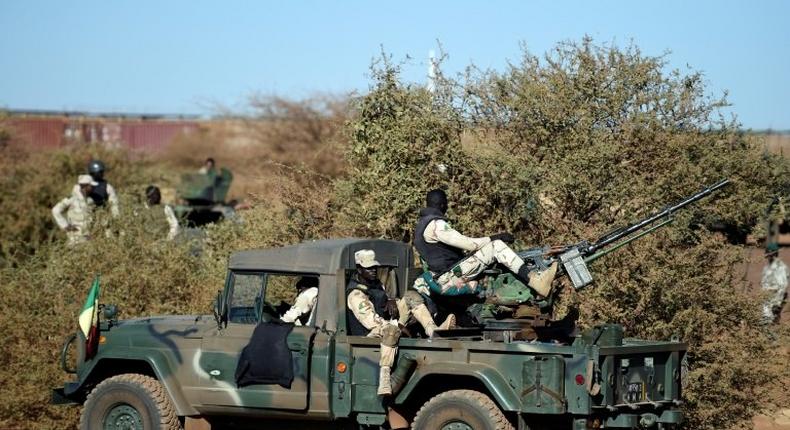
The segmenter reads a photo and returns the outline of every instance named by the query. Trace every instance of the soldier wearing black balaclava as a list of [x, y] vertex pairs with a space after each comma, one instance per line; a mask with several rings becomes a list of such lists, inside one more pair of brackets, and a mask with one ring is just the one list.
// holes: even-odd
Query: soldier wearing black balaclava
[[447, 221], [445, 214], [448, 208], [448, 200], [444, 191], [437, 189], [429, 192], [426, 197], [426, 208], [421, 209], [415, 231], [414, 244], [420, 255], [426, 262], [433, 279], [442, 291], [438, 294], [454, 295], [459, 291], [470, 293], [477, 293], [479, 289], [477, 278], [486, 269], [496, 263], [503, 265], [542, 296], [548, 296], [551, 290], [551, 282], [557, 269], [556, 263], [544, 272], [530, 271], [523, 261], [507, 244], [515, 242], [511, 233], [499, 233], [486, 237], [474, 238], [468, 237], [453, 229]]

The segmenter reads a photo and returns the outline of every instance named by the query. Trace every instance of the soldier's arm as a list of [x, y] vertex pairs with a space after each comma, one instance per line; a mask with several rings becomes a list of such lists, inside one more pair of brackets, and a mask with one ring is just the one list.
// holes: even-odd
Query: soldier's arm
[[113, 187], [109, 184], [107, 184], [107, 188], [108, 198], [110, 204], [110, 208], [112, 216], [117, 218], [119, 215], [119, 203], [117, 195]]
[[65, 198], [57, 203], [52, 209], [52, 214], [54, 218], [56, 223], [60, 229], [65, 230], [69, 225], [69, 223], [63, 214], [64, 211], [67, 210], [71, 203], [69, 198]]
[[165, 204], [164, 208], [166, 219], [169, 226], [169, 230], [167, 238], [169, 240], [173, 240], [177, 235], [179, 231], [179, 226], [178, 221], [171, 206]]
[[355, 290], [348, 294], [347, 305], [352, 312], [359, 321], [366, 329], [371, 330], [384, 324], [387, 324], [385, 320], [375, 312], [375, 308], [368, 298], [362, 291]]
[[486, 237], [478, 238], [471, 238], [464, 235], [454, 229], [444, 220], [434, 220], [427, 227], [424, 234], [424, 238], [430, 243], [440, 242], [467, 251], [475, 251], [479, 249], [490, 242], [490, 238]]
[[316, 302], [318, 292], [317, 288], [313, 287], [304, 291], [298, 295], [293, 306], [281, 317], [282, 322], [293, 323], [303, 315], [308, 314], [312, 311]]

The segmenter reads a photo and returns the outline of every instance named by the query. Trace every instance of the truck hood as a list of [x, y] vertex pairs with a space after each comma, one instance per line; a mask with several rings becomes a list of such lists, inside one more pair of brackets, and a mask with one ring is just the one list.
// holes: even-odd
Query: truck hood
[[119, 320], [116, 324], [117, 326], [132, 325], [142, 325], [146, 324], [161, 325], [175, 325], [179, 326], [188, 325], [201, 325], [207, 322], [213, 322], [214, 320], [213, 316], [209, 315], [180, 315], [176, 316], [154, 316], [135, 318], [123, 320]]

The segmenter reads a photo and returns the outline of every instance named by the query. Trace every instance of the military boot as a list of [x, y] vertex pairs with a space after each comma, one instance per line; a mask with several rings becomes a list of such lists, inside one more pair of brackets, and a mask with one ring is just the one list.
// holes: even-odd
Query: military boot
[[432, 338], [435, 330], [443, 330], [455, 327], [455, 316], [451, 313], [441, 325], [437, 327], [430, 312], [424, 304], [421, 304], [412, 309], [412, 314], [424, 329], [427, 336]]
[[526, 283], [542, 297], [547, 297], [550, 295], [552, 288], [552, 284], [558, 268], [558, 264], [555, 260], [548, 269], [540, 271], [536, 270], [529, 271], [526, 265], [522, 265], [518, 272], [517, 276], [524, 282]]
[[381, 366], [380, 369], [379, 383], [377, 393], [380, 396], [388, 396], [392, 394], [391, 383], [390, 378], [391, 366]]

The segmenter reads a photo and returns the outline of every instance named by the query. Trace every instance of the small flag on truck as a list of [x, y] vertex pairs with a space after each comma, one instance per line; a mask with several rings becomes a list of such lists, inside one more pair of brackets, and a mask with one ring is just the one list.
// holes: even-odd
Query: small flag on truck
[[99, 331], [98, 324], [98, 301], [100, 289], [100, 280], [98, 274], [93, 282], [88, 294], [86, 301], [79, 315], [79, 327], [86, 340], [85, 345], [85, 359], [91, 359], [97, 352]]

